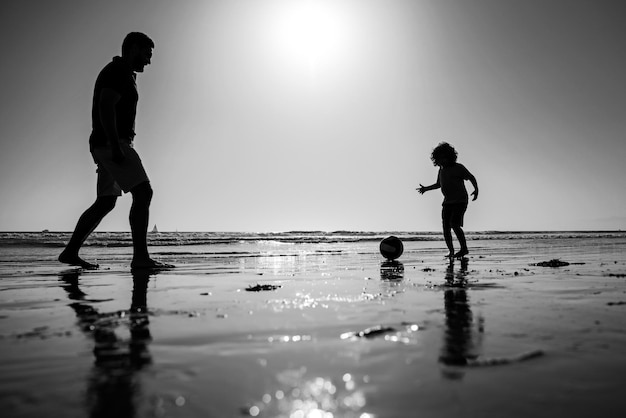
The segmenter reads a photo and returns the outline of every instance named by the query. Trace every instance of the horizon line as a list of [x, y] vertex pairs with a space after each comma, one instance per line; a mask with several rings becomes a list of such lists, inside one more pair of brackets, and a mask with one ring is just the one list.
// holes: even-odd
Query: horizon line
[[[230, 233], [235, 234], [281, 234], [298, 233], [307, 234], [316, 233], [327, 234], [350, 233], [370, 233], [374, 234], [393, 233], [434, 234], [441, 234], [443, 231], [396, 230], [340, 230], [295, 230], [273, 231], [249, 231], [221, 230], [169, 230], [154, 232], [148, 231], [148, 233], [216, 233], [226, 234]], [[583, 233], [602, 232], [606, 233], [613, 232], [626, 232], [626, 230], [620, 229], [531, 229], [509, 230], [490, 229], [488, 230], [465, 230], [465, 233], [545, 233]], [[0, 234], [15, 233], [71, 233], [74, 231], [66, 230], [45, 230], [8, 230], [0, 231]], [[106, 231], [94, 231], [94, 233], [130, 233], [130, 230], [108, 230]]]

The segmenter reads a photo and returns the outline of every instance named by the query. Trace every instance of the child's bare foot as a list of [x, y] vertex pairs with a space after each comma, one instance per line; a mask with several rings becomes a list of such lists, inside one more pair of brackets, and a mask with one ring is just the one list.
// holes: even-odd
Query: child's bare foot
[[94, 270], [99, 268], [98, 264], [91, 263], [84, 260], [77, 255], [79, 254], [71, 254], [64, 251], [59, 255], [58, 260], [61, 262], [69, 265], [78, 266], [84, 269], [90, 270]]
[[469, 251], [466, 249], [461, 249], [460, 251], [455, 254], [454, 253], [454, 258], [462, 258], [468, 254], [469, 254]]
[[153, 270], [174, 268], [176, 266], [169, 264], [163, 263], [147, 258], [149, 259], [133, 260], [131, 263], [131, 269], [155, 269]]

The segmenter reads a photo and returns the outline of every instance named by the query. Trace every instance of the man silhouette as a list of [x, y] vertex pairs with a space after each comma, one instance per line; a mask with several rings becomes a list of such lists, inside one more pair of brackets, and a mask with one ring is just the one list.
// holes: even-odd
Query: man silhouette
[[122, 57], [117, 56], [105, 66], [98, 76], [95, 84], [92, 108], [92, 132], [89, 140], [91, 154], [97, 166], [97, 199], [80, 217], [70, 240], [58, 259], [64, 263], [90, 269], [98, 268], [98, 265], [83, 260], [78, 254], [82, 245], [103, 219], [115, 206], [118, 197], [122, 195], [122, 191], [132, 193], [132, 203], [129, 218], [133, 244], [133, 257], [130, 268], [160, 268], [172, 266], [152, 260], [149, 255], [147, 245], [147, 232], [149, 216], [149, 208], [153, 193], [149, 180], [139, 156], [133, 147], [135, 118], [138, 99], [138, 94], [135, 80], [137, 72], [143, 72], [146, 65], [150, 64], [154, 43], [147, 35], [137, 32], [131, 32], [125, 38], [122, 45]]

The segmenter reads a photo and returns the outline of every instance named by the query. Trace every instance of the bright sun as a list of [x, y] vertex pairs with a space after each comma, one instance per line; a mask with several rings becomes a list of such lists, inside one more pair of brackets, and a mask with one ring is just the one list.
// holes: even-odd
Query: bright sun
[[271, 26], [272, 39], [276, 52], [281, 58], [304, 68], [312, 78], [316, 78], [326, 71], [341, 64], [347, 54], [351, 36], [350, 20], [344, 11], [334, 2], [330, 0], [292, 0], [282, 4], [281, 10], [276, 10]]

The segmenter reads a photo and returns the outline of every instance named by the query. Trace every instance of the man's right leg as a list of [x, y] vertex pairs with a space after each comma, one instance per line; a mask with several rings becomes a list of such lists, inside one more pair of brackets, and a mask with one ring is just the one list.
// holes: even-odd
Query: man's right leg
[[131, 189], [133, 200], [129, 217], [133, 242], [133, 259], [131, 263], [131, 269], [163, 269], [175, 267], [173, 265], [165, 264], [154, 260], [150, 258], [147, 245], [147, 233], [149, 217], [149, 209], [153, 193], [150, 183], [146, 181]]
[[147, 181], [138, 185], [131, 190], [133, 200], [129, 216], [133, 246], [133, 259], [131, 266], [146, 265], [150, 265], [154, 262], [150, 258], [147, 246], [147, 233], [149, 218], [149, 209], [153, 194], [152, 188], [149, 182]]
[[99, 196], [96, 200], [93, 205], [88, 208], [81, 216], [78, 221], [76, 227], [68, 244], [65, 249], [58, 258], [60, 262], [81, 267], [88, 269], [93, 269], [98, 268], [97, 264], [90, 263], [79, 257], [78, 253], [82, 245], [87, 238], [95, 229], [106, 215], [115, 207], [117, 196]]

